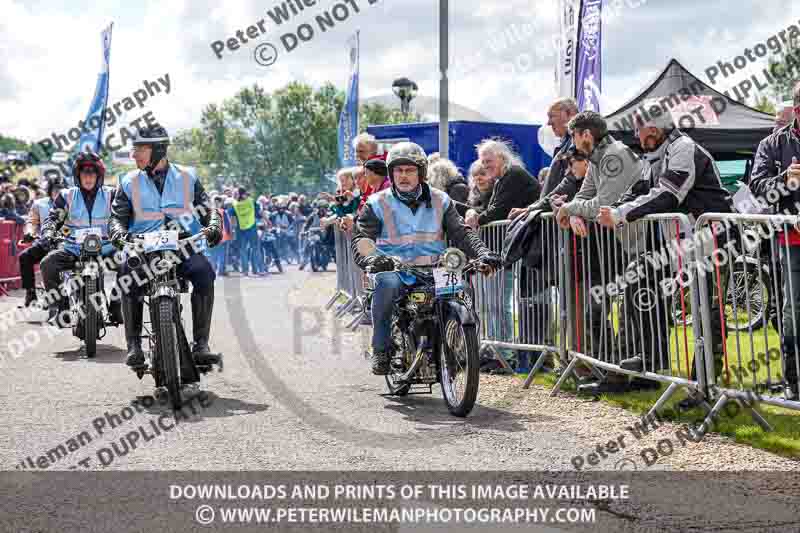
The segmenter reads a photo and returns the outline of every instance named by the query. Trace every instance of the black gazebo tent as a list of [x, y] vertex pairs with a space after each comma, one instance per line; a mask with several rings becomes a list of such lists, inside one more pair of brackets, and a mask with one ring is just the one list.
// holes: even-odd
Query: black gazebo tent
[[[638, 148], [638, 139], [634, 138], [633, 128], [635, 115], [650, 112], [654, 104], [660, 107], [653, 112], [671, 112], [673, 118], [688, 115], [692, 117], [680, 122], [681, 129], [703, 146], [718, 160], [738, 160], [752, 158], [759, 142], [773, 131], [774, 117], [745, 105], [711, 88], [691, 73], [673, 58], [659, 76], [637, 96], [606, 117], [610, 133], [616, 138], [631, 146]], [[688, 110], [696, 110], [700, 106], [705, 107], [702, 119]]]

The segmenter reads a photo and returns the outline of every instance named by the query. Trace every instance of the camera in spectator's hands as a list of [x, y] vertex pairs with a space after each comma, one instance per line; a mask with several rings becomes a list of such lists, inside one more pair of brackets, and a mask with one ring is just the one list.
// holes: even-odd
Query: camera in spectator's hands
[[335, 198], [336, 203], [341, 204], [345, 203], [347, 200], [346, 196], [342, 194], [340, 195], [336, 195]]

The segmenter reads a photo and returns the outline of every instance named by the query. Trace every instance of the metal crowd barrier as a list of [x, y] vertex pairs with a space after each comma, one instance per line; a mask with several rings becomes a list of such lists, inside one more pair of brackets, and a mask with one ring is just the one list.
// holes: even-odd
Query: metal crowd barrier
[[[798, 356], [791, 361], [800, 376], [800, 336], [786, 335], [784, 324], [794, 332], [800, 319], [800, 281], [790, 277], [789, 257], [800, 262], [800, 249], [790, 257], [789, 246], [774, 235], [792, 228], [799, 218], [773, 215], [702, 215], [694, 228], [685, 214], [655, 214], [615, 231], [587, 222], [588, 235], [585, 239], [558, 227], [552, 213], [541, 215], [534, 261], [535, 269], [522, 260], [490, 277], [476, 276], [470, 280], [474, 305], [480, 319], [481, 350], [491, 350], [506, 368], [505, 355], [512, 350], [534, 356], [524, 387], [528, 389], [536, 372], [557, 356], [565, 367], [551, 394], [556, 395], [567, 377], [591, 374], [603, 378], [610, 373], [669, 385], [650, 411], [653, 415], [681, 386], [715, 401], [713, 407], [705, 401], [709, 423], [730, 399], [739, 398], [759, 425], [769, 430], [769, 425], [751, 405], [754, 394], [765, 403], [800, 410], [800, 402], [791, 402], [769, 394], [782, 384], [787, 358], [781, 337], [796, 338], [790, 349]], [[357, 328], [363, 308], [364, 274], [353, 262], [349, 235], [336, 228], [337, 287], [327, 309], [343, 297], [346, 301], [337, 308], [337, 318], [348, 312], [357, 312], [349, 327]], [[510, 221], [500, 221], [480, 227], [480, 237], [491, 250], [500, 254]], [[621, 367], [622, 360], [640, 357], [642, 368]], [[789, 317], [784, 317], [783, 293], [798, 295], [788, 303]], [[723, 249], [735, 248], [727, 262], [715, 260]], [[725, 223], [724, 230], [711, 231], [720, 223]]]
[[[587, 221], [588, 234], [584, 239], [568, 230], [565, 261], [569, 282], [561, 286], [568, 302], [568, 345], [569, 365], [554, 387], [555, 394], [579, 364], [610, 373], [606, 378], [621, 383], [629, 378], [669, 384], [650, 412], [656, 412], [682, 386], [694, 392], [705, 387], [699, 328], [691, 328], [691, 309], [700, 309], [698, 282], [693, 274], [694, 256], [692, 225], [684, 214], [661, 214], [650, 216], [620, 229], [612, 230]], [[639, 358], [639, 367], [632, 363]]]
[[334, 294], [326, 305], [326, 309], [330, 309], [335, 303], [343, 297], [345, 301], [336, 308], [335, 317], [340, 318], [349, 312], [357, 315], [346, 327], [353, 329], [357, 328], [364, 312], [364, 272], [355, 264], [350, 244], [352, 237], [352, 231], [345, 232], [334, 224], [334, 233], [336, 253], [337, 286]]
[[[715, 305], [702, 307], [703, 330], [718, 336], [718, 332], [727, 332], [727, 341], [720, 348], [713, 345], [712, 335], [704, 335], [705, 364], [709, 383], [713, 384], [717, 393], [712, 413], [717, 414], [729, 400], [740, 399], [747, 407], [755, 402], [800, 410], [800, 402], [786, 400], [780, 395], [787, 372], [800, 377], [800, 336], [795, 336], [800, 318], [800, 280], [791, 274], [800, 270], [800, 248], [792, 247], [785, 235], [795, 232], [800, 217], [779, 215], [709, 214], [697, 218], [696, 232], [705, 232], [711, 236], [705, 244], [712, 261], [699, 265], [700, 290], [704, 294], [714, 291]], [[766, 429], [770, 426], [755, 414], [756, 421]], [[725, 285], [727, 291], [718, 290]]]
[[[564, 307], [557, 288], [564, 285], [564, 272], [559, 252], [563, 247], [563, 233], [559, 230], [552, 213], [545, 213], [538, 220], [538, 234], [535, 249], [530, 250], [531, 255], [538, 253], [537, 268], [528, 268], [526, 261], [520, 260], [510, 268], [503, 268], [492, 277], [476, 276], [473, 281], [475, 309], [480, 319], [481, 346], [494, 352], [495, 358], [507, 369], [508, 365], [505, 355], [510, 355], [510, 350], [516, 350], [520, 357], [527, 356], [531, 365], [524, 387], [528, 389], [536, 372], [556, 356], [565, 358], [565, 335], [566, 317], [563, 313]], [[500, 255], [510, 220], [491, 223], [480, 228], [480, 237], [490, 250]]]

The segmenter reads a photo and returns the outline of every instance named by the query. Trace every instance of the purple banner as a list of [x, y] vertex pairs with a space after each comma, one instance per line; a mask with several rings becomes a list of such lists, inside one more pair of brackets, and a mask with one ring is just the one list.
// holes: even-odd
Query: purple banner
[[602, 0], [584, 0], [580, 14], [578, 35], [577, 62], [575, 93], [580, 110], [587, 110], [600, 111], [600, 95], [602, 91]]

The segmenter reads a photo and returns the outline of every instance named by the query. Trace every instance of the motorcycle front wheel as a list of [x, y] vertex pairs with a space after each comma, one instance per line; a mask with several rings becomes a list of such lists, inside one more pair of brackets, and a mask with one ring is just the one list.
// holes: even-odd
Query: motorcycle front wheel
[[395, 347], [395, 351], [390, 362], [390, 373], [385, 378], [390, 394], [396, 396], [406, 396], [411, 388], [410, 383], [398, 383], [396, 379], [408, 369], [416, 354], [416, 347], [410, 334], [401, 330], [398, 325], [396, 315], [392, 319], [391, 333], [393, 341]]
[[479, 348], [477, 332], [474, 325], [463, 325], [457, 315], [449, 315], [446, 320], [440, 353], [440, 379], [444, 399], [450, 413], [459, 417], [466, 417], [471, 411], [476, 401], [479, 387]]
[[179, 410], [182, 405], [181, 396], [180, 369], [179, 360], [180, 354], [176, 326], [176, 322], [180, 318], [174, 314], [175, 308], [173, 300], [165, 295], [151, 302], [153, 315], [153, 331], [156, 336], [156, 352], [158, 360], [154, 366], [159, 369], [161, 385], [166, 387], [170, 397], [173, 410]]
[[83, 331], [86, 350], [86, 354], [88, 358], [94, 358], [96, 354], [96, 345], [98, 334], [98, 326], [99, 314], [95, 306], [93, 297], [98, 291], [98, 278], [87, 277], [85, 278], [84, 299], [83, 303], [85, 314]]

